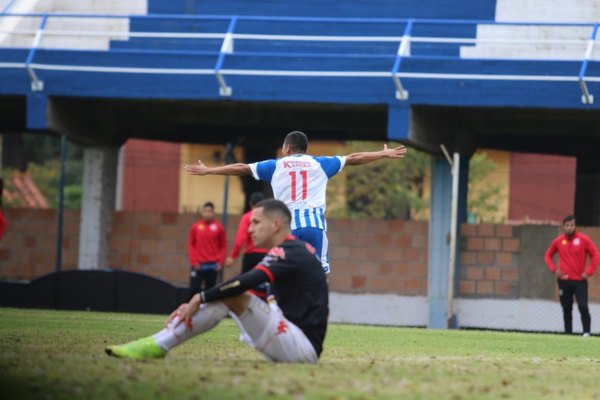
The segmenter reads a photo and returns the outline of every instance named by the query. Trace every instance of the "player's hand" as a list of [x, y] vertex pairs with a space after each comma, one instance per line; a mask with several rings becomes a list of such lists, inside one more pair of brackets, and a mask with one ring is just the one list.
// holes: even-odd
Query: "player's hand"
[[554, 273], [556, 277], [561, 278], [563, 275], [562, 271], [558, 268], [556, 268]]
[[184, 323], [188, 329], [192, 329], [192, 317], [198, 310], [201, 302], [199, 294], [195, 294], [192, 298], [189, 303], [184, 303], [179, 306], [176, 310], [171, 313], [166, 322], [167, 327], [170, 323], [174, 322], [173, 328], [178, 326], [182, 323]]
[[386, 157], [393, 158], [403, 158], [407, 151], [406, 147], [403, 145], [390, 149], [388, 149], [387, 144], [384, 144], [384, 146], [383, 151]]
[[206, 175], [208, 172], [210, 168], [205, 165], [201, 160], [198, 160], [198, 164], [194, 165], [186, 165], [184, 166], [184, 170], [193, 175]]
[[232, 266], [234, 262], [235, 261], [233, 257], [229, 256], [228, 256], [225, 261], [224, 263], [224, 267], [228, 268]]
[[586, 280], [590, 277], [588, 276], [585, 272], [581, 274], [581, 279]]

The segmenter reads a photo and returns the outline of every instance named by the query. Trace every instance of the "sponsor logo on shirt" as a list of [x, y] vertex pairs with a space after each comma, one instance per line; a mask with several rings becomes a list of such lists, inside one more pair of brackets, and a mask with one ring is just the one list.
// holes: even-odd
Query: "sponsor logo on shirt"
[[210, 230], [214, 232], [215, 231], [217, 231], [217, 225], [215, 224], [211, 224], [209, 227]]
[[281, 320], [278, 325], [276, 335], [279, 335], [287, 332], [288, 327], [285, 321], [283, 320]]
[[281, 259], [285, 259], [286, 257], [284, 249], [281, 247], [273, 247], [268, 253], [269, 256], [276, 257]]
[[579, 246], [581, 242], [579, 238], [575, 238], [573, 241], [573, 243], [575, 246]]
[[309, 161], [295, 161], [291, 160], [293, 161], [284, 161], [283, 163], [283, 167], [286, 168], [310, 168], [311, 166], [311, 162]]

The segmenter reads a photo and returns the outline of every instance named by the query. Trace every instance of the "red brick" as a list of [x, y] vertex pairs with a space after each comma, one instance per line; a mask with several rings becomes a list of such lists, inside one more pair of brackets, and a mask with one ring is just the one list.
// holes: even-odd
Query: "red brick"
[[477, 236], [477, 225], [471, 224], [462, 224], [460, 228], [460, 236]]
[[478, 237], [474, 237], [472, 238], [468, 238], [467, 241], [467, 250], [483, 250], [484, 248], [484, 241], [482, 238]]
[[351, 281], [351, 287], [352, 289], [363, 288], [365, 287], [367, 279], [365, 276], [352, 276]]
[[25, 236], [23, 242], [25, 247], [29, 248], [33, 248], [36, 246], [37, 242], [36, 237], [34, 236]]
[[410, 233], [417, 235], [423, 235], [427, 236], [429, 228], [427, 221], [419, 221], [410, 220], [406, 221], [401, 221], [405, 232]]
[[501, 249], [501, 240], [496, 238], [486, 238], [484, 241], [484, 247], [486, 250], [493, 251], [497, 251]]
[[486, 267], [484, 270], [484, 279], [487, 280], [500, 280], [501, 278], [501, 272], [500, 268], [494, 267]]
[[474, 281], [468, 280], [463, 280], [459, 281], [459, 294], [464, 295], [474, 294], [475, 292], [475, 288], [476, 286]]
[[141, 264], [142, 265], [150, 265], [150, 262], [151, 260], [149, 256], [144, 254], [138, 254], [136, 258], [137, 263]]
[[494, 289], [493, 282], [489, 281], [478, 281], [476, 284], [477, 289], [476, 290], [477, 294], [492, 294], [494, 293]]
[[482, 265], [489, 265], [494, 263], [494, 255], [496, 255], [492, 252], [479, 252], [477, 255], [477, 259], [479, 264]]
[[513, 256], [511, 253], [505, 252], [497, 252], [496, 255], [496, 265], [501, 265], [499, 266], [508, 265], [512, 265], [513, 263]]
[[141, 225], [139, 225], [136, 230], [136, 235], [143, 238], [155, 238], [159, 237], [158, 230], [156, 226], [145, 224]]
[[394, 238], [393, 243], [396, 247], [410, 247], [412, 243], [413, 237], [412, 239], [412, 235], [404, 234], [400, 234], [402, 235], [398, 235]]
[[328, 276], [329, 281], [329, 285], [331, 290], [336, 291], [346, 292], [351, 286], [351, 276], [346, 274], [340, 274], [335, 271]]
[[494, 225], [490, 224], [479, 224], [477, 230], [479, 236], [493, 237], [494, 235]]
[[494, 236], [501, 238], [512, 238], [513, 236], [513, 226], [507, 225], [496, 225], [495, 230], [496, 235]]
[[428, 247], [428, 239], [427, 235], [414, 235], [412, 239], [412, 243], [411, 243], [413, 248], [423, 249], [427, 249]]
[[378, 270], [379, 274], [386, 275], [391, 274], [394, 268], [393, 269], [393, 264], [388, 262], [389, 263], [383, 263], [379, 266]]
[[472, 265], [476, 264], [476, 257], [477, 253], [473, 252], [463, 251], [459, 253], [459, 261], [460, 265]]
[[0, 261], [6, 261], [10, 259], [11, 253], [9, 249], [0, 249]]
[[477, 267], [468, 267], [467, 270], [466, 275], [467, 279], [472, 280], [482, 280], [484, 275], [483, 272], [483, 268]]
[[391, 235], [387, 234], [378, 234], [376, 239], [378, 246], [384, 246], [389, 247], [391, 243]]
[[510, 294], [512, 290], [512, 286], [510, 283], [506, 282], [495, 282], [494, 285], [494, 292], [499, 295], [506, 295]]
[[405, 230], [405, 226], [408, 221], [400, 220], [388, 220], [385, 225], [388, 231], [391, 232], [396, 232]]
[[502, 247], [503, 251], [514, 252], [515, 252], [519, 251], [520, 247], [520, 241], [517, 239], [503, 239], [503, 245]]
[[[161, 222], [162, 224], [166, 224], [173, 225], [177, 223], [177, 218], [178, 214], [176, 213], [170, 212], [172, 213], [168, 213], [164, 212], [166, 213], [161, 213]], [[234, 225], [237, 226], [237, 225], [238, 224]]]
[[510, 267], [508, 268], [504, 268], [502, 271], [502, 279], [506, 281], [517, 281], [519, 278], [519, 269], [516, 267]]

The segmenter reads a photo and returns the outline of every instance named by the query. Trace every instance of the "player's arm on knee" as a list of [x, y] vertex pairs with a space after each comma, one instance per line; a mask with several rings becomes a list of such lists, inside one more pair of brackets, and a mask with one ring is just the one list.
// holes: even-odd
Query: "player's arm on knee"
[[233, 278], [217, 286], [200, 292], [200, 298], [203, 303], [215, 301], [235, 296], [245, 292], [247, 290], [255, 287], [265, 282], [269, 281], [269, 277], [266, 272], [259, 269], [255, 269]]

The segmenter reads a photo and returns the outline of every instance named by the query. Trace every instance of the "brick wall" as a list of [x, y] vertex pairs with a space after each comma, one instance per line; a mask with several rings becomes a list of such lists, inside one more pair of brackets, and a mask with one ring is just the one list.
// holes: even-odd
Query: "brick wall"
[[[335, 292], [360, 294], [364, 293], [395, 294], [406, 296], [427, 296], [428, 223], [417, 221], [355, 221], [330, 219], [328, 233], [332, 271], [329, 277], [330, 287]], [[465, 298], [556, 298], [555, 284], [543, 261], [543, 253], [551, 238], [561, 233], [558, 226], [540, 226], [546, 237], [538, 237], [540, 233], [528, 226], [494, 225], [488, 224], [461, 226], [461, 235], [459, 243], [458, 296]], [[142, 273], [163, 279], [177, 285], [188, 285], [188, 265], [186, 253], [188, 228], [198, 216], [194, 214], [118, 211], [113, 214], [110, 242], [109, 267]], [[0, 279], [32, 279], [54, 271], [56, 252], [56, 210], [4, 209], [9, 228], [0, 244]], [[77, 269], [80, 215], [78, 211], [66, 210], [64, 219], [63, 254], [62, 270]], [[239, 216], [230, 216], [228, 224], [228, 235], [231, 246], [239, 220]], [[600, 287], [593, 278], [590, 285], [590, 301], [600, 301]], [[600, 244], [600, 228], [579, 228], [593, 239], [596, 244]], [[544, 279], [547, 285], [539, 290], [540, 295], [534, 294], [528, 287]], [[225, 278], [233, 276], [239, 269], [239, 263], [225, 272]], [[532, 247], [532, 234], [539, 244]]]
[[[392, 293], [404, 295], [427, 295], [427, 222], [403, 221], [358, 221], [330, 220], [328, 233], [333, 272], [330, 276], [330, 286], [333, 291], [352, 293]], [[194, 214], [118, 211], [113, 214], [110, 242], [109, 264], [111, 268], [138, 272], [163, 279], [177, 285], [188, 285], [187, 238], [189, 226], [199, 217]], [[0, 279], [32, 279], [54, 271], [56, 251], [56, 210], [38, 210], [4, 209], [9, 224], [6, 235], [0, 243]], [[78, 211], [66, 211], [62, 270], [76, 269], [80, 215]], [[230, 216], [228, 223], [228, 236], [231, 246], [240, 216]], [[240, 268], [238, 264], [225, 272], [225, 278], [233, 276]]]
[[[506, 299], [529, 298], [540, 298], [559, 299], [555, 279], [545, 265], [544, 254], [552, 239], [562, 233], [562, 228], [557, 226], [521, 226], [482, 224], [476, 225], [462, 224], [459, 245], [459, 275], [458, 289], [459, 297], [468, 298], [502, 298]], [[590, 279], [589, 290], [589, 298], [591, 302], [600, 302], [600, 286], [596, 275]], [[600, 228], [578, 227], [579, 231], [590, 236], [596, 245], [600, 246]], [[532, 234], [538, 237], [532, 238]]]
[[515, 230], [512, 226], [506, 225], [478, 224], [463, 224], [461, 227], [459, 247], [459, 272], [458, 292], [460, 297], [486, 297], [517, 298], [519, 291], [519, 275], [518, 256], [520, 249], [520, 240], [515, 234]]

